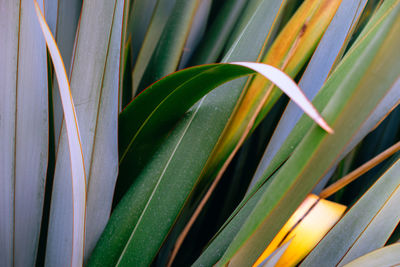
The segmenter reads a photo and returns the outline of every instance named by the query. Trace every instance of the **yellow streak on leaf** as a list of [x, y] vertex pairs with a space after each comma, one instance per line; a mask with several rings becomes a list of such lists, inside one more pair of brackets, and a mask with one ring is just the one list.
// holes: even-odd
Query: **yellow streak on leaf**
[[[284, 28], [272, 45], [262, 62], [269, 65], [274, 66], [282, 70], [293, 78], [301, 69], [312, 54], [323, 34], [337, 10], [342, 0], [306, 0], [301, 6]], [[256, 75], [241, 97], [232, 116], [229, 121], [205, 169], [211, 173], [218, 172], [220, 167], [225, 160], [233, 150], [243, 135], [248, 135], [250, 131], [256, 127], [259, 122], [259, 118], [265, 116], [282, 94], [282, 91], [275, 87], [271, 82], [260, 75]]]
[[303, 202], [289, 219], [265, 250], [253, 266], [257, 266], [262, 262], [278, 248], [284, 243], [291, 239], [290, 244], [275, 266], [277, 267], [282, 266], [288, 267], [297, 265], [317, 244], [325, 235], [337, 222], [346, 210], [346, 206], [326, 200], [318, 198], [316, 195], [310, 194]]

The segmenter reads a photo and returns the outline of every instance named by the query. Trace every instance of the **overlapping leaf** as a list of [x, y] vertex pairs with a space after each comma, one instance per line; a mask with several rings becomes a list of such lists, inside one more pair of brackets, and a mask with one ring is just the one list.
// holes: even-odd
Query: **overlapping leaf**
[[[141, 169], [143, 163], [135, 160], [126, 165], [126, 169], [121, 165], [120, 173], [127, 171], [132, 182], [134, 178], [135, 184], [132, 191], [137, 190], [142, 193], [133, 195], [146, 199], [142, 201], [134, 201], [129, 205], [142, 211], [160, 174], [165, 183], [162, 190], [157, 193], [169, 197], [162, 200], [155, 196], [146, 217], [150, 215], [150, 223], [143, 223], [139, 226], [140, 232], [147, 238], [141, 238], [141, 243], [137, 243], [137, 253], [145, 255], [141, 249], [145, 247], [150, 251], [148, 257], [153, 258], [168, 233], [181, 210], [187, 196], [192, 190], [208, 157], [226, 124], [245, 83], [244, 79], [224, 85], [214, 91], [201, 101], [186, 114], [164, 141], [139, 177], [137, 168]], [[269, 35], [269, 30], [274, 23], [276, 15], [281, 10], [282, 0], [270, 1], [263, 0], [257, 3], [258, 9], [249, 19], [247, 25], [226, 56], [224, 61], [256, 60]], [[159, 229], [156, 234], [153, 230], [154, 226]], [[150, 186], [143, 185], [143, 180]], [[160, 219], [160, 215], [164, 215], [164, 219]], [[160, 209], [164, 211], [159, 213]]]
[[[324, 86], [324, 90], [319, 93], [314, 102], [317, 107], [322, 107], [318, 99], [331, 99], [323, 112], [332, 119], [336, 116], [334, 129], [336, 134], [328, 137], [312, 128], [283, 167], [277, 172], [271, 182], [264, 185], [255, 196], [261, 198], [249, 215], [239, 216], [237, 220], [233, 219], [231, 230], [235, 229], [234, 225], [239, 225], [247, 220], [245, 224], [241, 229], [220, 263], [223, 264], [230, 260], [230, 264], [247, 264], [242, 261], [253, 261], [261, 251], [264, 243], [268, 243], [280, 227], [280, 222], [284, 222], [287, 218], [284, 214], [288, 214], [303, 200], [300, 195], [308, 193], [323, 174], [333, 163], [340, 152], [349, 140], [352, 136], [351, 131], [356, 131], [358, 126], [354, 122], [361, 123], [376, 106], [390, 88], [397, 76], [398, 67], [390, 64], [397, 64], [396, 60], [389, 61], [391, 50], [397, 45], [396, 32], [397, 27], [396, 14], [394, 10], [389, 16], [375, 24], [358, 44], [353, 48], [339, 67]], [[379, 71], [385, 74], [385, 79], [377, 81], [369, 73]], [[377, 70], [376, 65], [379, 60], [388, 60], [384, 68], [381, 64]], [[379, 85], [379, 95], [374, 101], [371, 94], [376, 93]], [[350, 98], [353, 103], [344, 101], [344, 97]], [[218, 236], [213, 242], [223, 242]], [[357, 112], [349, 111], [353, 108], [357, 108]], [[344, 113], [351, 112], [351, 117]], [[229, 231], [223, 234], [232, 235]], [[329, 154], [324, 150], [329, 148]], [[296, 193], [290, 194], [294, 189]], [[248, 203], [258, 202], [255, 200]], [[363, 120], [359, 118], [365, 116]]]
[[[365, 0], [358, 1], [342, 1], [342, 2], [319, 44], [299, 83], [304, 90], [305, 94], [312, 100], [315, 96], [336, 64], [338, 63], [346, 44], [349, 40], [352, 33], [358, 21], [366, 2]], [[282, 145], [300, 118], [302, 113], [294, 103], [289, 103], [279, 122], [266, 150], [252, 181], [252, 186], [261, 177], [273, 157]]]
[[[162, 131], [183, 115], [186, 110], [209, 91], [230, 80], [258, 72], [273, 82], [302, 107], [314, 120], [328, 131], [331, 130], [308, 101], [294, 82], [285, 74], [278, 69], [264, 64], [238, 62], [229, 64], [204, 65], [178, 72], [156, 83], [140, 95], [124, 112], [125, 116], [131, 118], [137, 109], [143, 112], [143, 107], [147, 107], [149, 112], [142, 113], [143, 118], [137, 122], [137, 129], [128, 130], [124, 133], [134, 133], [126, 149], [135, 151], [136, 144], [149, 143]], [[137, 253], [138, 248], [136, 244], [141, 237], [137, 226], [146, 225], [148, 210], [154, 207], [159, 209], [160, 205], [153, 204], [161, 200], [159, 196], [166, 182], [163, 178], [163, 172], [158, 178], [152, 181], [140, 181], [128, 191], [113, 214], [100, 242], [91, 259], [90, 264], [94, 265], [102, 263], [106, 265], [135, 264], [149, 264], [153, 256], [151, 249], [139, 248], [145, 252]], [[144, 196], [137, 196], [137, 187], [145, 186], [140, 193]], [[186, 105], [177, 105], [176, 103], [183, 102], [185, 99]], [[159, 97], [158, 101], [154, 102], [155, 95]], [[138, 205], [138, 201], [142, 202], [144, 207]], [[165, 95], [160, 94], [163, 91]]]
[[61, 100], [64, 112], [65, 121], [65, 125], [67, 133], [69, 154], [71, 164], [72, 192], [72, 204], [74, 212], [72, 226], [73, 231], [72, 242], [72, 250], [70, 264], [74, 266], [82, 265], [83, 261], [84, 238], [86, 209], [86, 189], [85, 168], [83, 160], [83, 154], [79, 129], [74, 103], [72, 98], [66, 70], [56, 43], [36, 1], [35, 4], [36, 13], [54, 65], [55, 71], [59, 85]]
[[344, 266], [349, 267], [364, 267], [387, 266], [396, 266], [400, 264], [400, 244], [395, 244], [393, 245], [387, 246], [369, 253], [351, 262]]
[[[117, 132], [119, 69], [123, 7], [124, 1], [120, 0], [112, 1], [84, 1], [83, 4], [71, 74], [71, 90], [75, 103], [82, 141], [84, 160], [86, 166], [87, 188], [87, 207], [85, 241], [85, 255], [90, 254], [108, 219], [111, 208], [114, 186], [118, 170]], [[72, 230], [71, 225], [73, 217], [70, 162], [65, 127], [62, 126], [57, 156], [53, 190], [46, 250], [46, 266], [61, 266], [70, 262], [72, 246]]]
[[[34, 4], [32, 0], [22, 1], [1, 1], [0, 6], [0, 104], [0, 236], [0, 266], [34, 266], [38, 245], [42, 213], [45, 181], [48, 158], [48, 131], [49, 125], [48, 110], [47, 61], [46, 48], [35, 13]], [[43, 9], [43, 0], [41, 5]]]
[[[350, 210], [344, 217], [327, 235], [303, 262], [303, 266], [319, 266], [320, 264], [337, 265], [341, 266], [363, 255], [381, 247], [385, 244], [388, 239], [400, 220], [400, 212], [398, 212], [398, 206], [400, 205], [399, 188], [400, 181], [398, 176], [400, 165], [399, 157], [397, 155], [397, 161], [387, 171]], [[333, 247], [336, 253], [331, 253]]]

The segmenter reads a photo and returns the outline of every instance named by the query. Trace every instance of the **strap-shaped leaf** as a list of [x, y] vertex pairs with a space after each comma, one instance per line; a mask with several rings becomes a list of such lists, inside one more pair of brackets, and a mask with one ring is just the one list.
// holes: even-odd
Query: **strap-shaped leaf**
[[[400, 62], [393, 55], [400, 43], [398, 32], [400, 28], [400, 5], [398, 5], [372, 30], [371, 39], [365, 38], [356, 46], [351, 49], [351, 53], [345, 58], [325, 85], [325, 89], [334, 88], [334, 92], [323, 112], [329, 121], [334, 124], [335, 134], [327, 136], [313, 126], [287, 161], [278, 171], [275, 178], [267, 189], [225, 253], [219, 264], [222, 265], [228, 262], [234, 266], [242, 266], [257, 257], [261, 251], [263, 243], [270, 242], [279, 228], [293, 211], [334, 163], [353, 136], [368, 116], [376, 107], [389, 90], [400, 74]], [[345, 78], [340, 75], [342, 71], [346, 71]], [[374, 78], [377, 73], [381, 74], [380, 79]], [[385, 64], [381, 64], [384, 60]]]
[[[303, 262], [303, 266], [318, 266], [319, 264], [336, 265], [341, 266], [365, 254], [381, 247], [385, 244], [388, 239], [400, 220], [400, 213], [398, 210], [400, 203], [400, 179], [398, 174], [400, 170], [400, 164], [399, 155], [397, 155], [397, 159], [393, 165], [385, 173], [349, 211], [318, 245]], [[330, 253], [334, 247], [335, 253]]]
[[80, 266], [83, 262], [83, 248], [84, 240], [85, 218], [86, 196], [86, 191], [85, 170], [78, 123], [74, 104], [71, 93], [67, 75], [59, 50], [48, 26], [47, 25], [39, 6], [35, 0], [35, 7], [37, 16], [53, 62], [55, 71], [59, 85], [61, 100], [63, 106], [65, 122], [67, 131], [69, 149], [70, 153], [72, 181], [72, 190], [73, 194], [72, 198], [73, 202], [73, 208], [74, 212], [72, 229], [73, 227], [71, 266]]
[[[79, 123], [84, 160], [86, 167], [87, 206], [85, 240], [85, 255], [89, 255], [108, 220], [110, 212], [115, 183], [118, 171], [118, 145], [117, 140], [119, 67], [120, 58], [121, 36], [124, 1], [120, 0], [88, 0], [83, 2], [71, 70], [71, 92], [76, 106], [77, 118]], [[51, 200], [50, 215], [46, 249], [46, 266], [58, 266], [70, 262], [72, 243], [72, 228], [70, 227], [73, 217], [70, 164], [69, 154], [65, 123], [63, 123], [60, 135], [60, 139], [57, 154], [53, 188]]]
[[[291, 154], [306, 134], [312, 122], [305, 116], [302, 116], [298, 122], [274, 156], [271, 160], [263, 174], [264, 179], [272, 174]], [[386, 1], [371, 19], [359, 37], [357, 41], [348, 52], [345, 57], [357, 57], [356, 53], [354, 53], [354, 50], [360, 50], [361, 42], [367, 39], [371, 40], [376, 32], [376, 28], [380, 26], [383, 19], [385, 19], [393, 7], [393, 3], [397, 0]], [[352, 142], [348, 144], [344, 152], [349, 152], [375, 125], [378, 121], [382, 119], [393, 106], [393, 102], [388, 101], [385, 95], [385, 98], [381, 100], [380, 107], [375, 107], [376, 113], [371, 112], [369, 117], [363, 123], [363, 125], [358, 132], [353, 138]], [[333, 86], [330, 86], [325, 89], [325, 92], [320, 91], [314, 98], [313, 102], [317, 108], [322, 108], [327, 105], [334, 92]], [[248, 194], [244, 201], [258, 188], [264, 183], [263, 179], [260, 179], [248, 193]], [[397, 89], [391, 88], [386, 95], [396, 96]], [[345, 153], [342, 153], [338, 160], [344, 157]], [[333, 82], [328, 79], [326, 83]], [[347, 75], [344, 71], [342, 75]], [[334, 72], [338, 71], [336, 68]], [[333, 83], [339, 83], [339, 81], [335, 82]], [[381, 108], [386, 106], [386, 108]]]
[[[133, 117], [137, 114], [141, 118], [137, 124], [125, 124], [130, 130], [125, 128], [123, 133], [132, 133], [131, 141], [126, 145], [128, 153], [134, 153], [137, 145], [153, 141], [159, 131], [162, 131], [183, 115], [187, 109], [211, 90], [230, 80], [251, 74], [258, 73], [269, 79], [299, 104], [306, 113], [313, 117], [316, 122], [328, 131], [333, 132], [307, 99], [293, 80], [279, 69], [262, 63], [236, 62], [235, 63], [215, 64], [201, 66], [187, 69], [168, 76], [154, 84], [137, 97], [124, 112], [124, 118]], [[163, 175], [164, 169], [160, 176], [156, 177], [155, 184], [148, 184], [151, 194], [141, 199], [145, 205], [137, 210], [132, 208], [132, 194], [136, 198], [135, 191], [136, 187], [128, 192], [114, 212], [106, 229], [88, 264], [96, 265], [100, 263], [108, 265], [114, 264], [118, 265], [135, 264], [147, 264], [151, 258], [144, 259], [135, 253], [140, 249], [149, 250], [137, 246], [137, 240], [142, 238], [140, 229], [146, 224], [153, 208], [159, 209], [163, 207], [157, 204], [160, 200], [167, 203], [168, 196], [165, 196], [165, 180]], [[128, 154], [123, 154], [121, 160], [125, 159]], [[147, 106], [147, 112], [141, 108]], [[155, 101], [157, 94], [159, 99]]]
[[1, 1], [0, 6], [0, 125], [0, 266], [34, 266], [37, 252], [42, 215], [44, 188], [48, 159], [48, 130], [49, 126], [48, 110], [47, 61], [46, 48], [35, 13], [34, 5], [32, 0], [25, 0], [21, 1]]
[[[141, 157], [135, 157], [139, 159], [126, 164], [120, 165], [119, 181], [123, 178], [128, 178], [128, 184], [134, 182], [133, 192], [142, 192], [138, 194], [132, 194], [138, 199], [132, 200], [131, 209], [137, 209], [139, 215], [146, 203], [146, 199], [151, 195], [151, 190], [157, 182], [156, 178], [161, 175], [168, 186], [168, 199], [163, 199], [162, 206], [167, 205], [165, 210], [162, 214], [164, 219], [159, 218], [160, 213], [150, 209], [151, 214], [155, 219], [148, 224], [142, 224], [141, 228], [147, 240], [142, 239], [143, 243], [137, 248], [145, 248], [150, 252], [145, 254], [141, 250], [137, 251], [143, 260], [145, 256], [152, 258], [157, 252], [179, 214], [187, 197], [193, 189], [210, 154], [226, 124], [245, 85], [247, 79], [240, 79], [221, 86], [203, 99], [197, 104], [178, 122], [154, 155], [147, 163], [144, 172], [138, 171], [142, 166], [146, 154], [141, 154], [137, 146], [135, 149]], [[222, 62], [233, 61], [255, 61], [260, 58], [263, 46], [270, 41], [271, 32], [277, 27], [275, 23], [277, 15], [282, 11], [282, 6], [287, 2], [280, 0], [261, 0], [252, 2], [255, 8], [243, 25], [239, 35], [233, 42]], [[155, 236], [153, 230], [156, 223], [159, 230]], [[147, 185], [143, 187], [139, 186], [145, 181]]]
[[345, 265], [345, 267], [361, 267], [392, 266], [396, 266], [400, 265], [400, 244], [392, 244], [394, 245], [387, 246], [376, 250], [356, 259], [348, 264]]
[[[358, 21], [367, 0], [359, 0], [357, 1], [342, 1], [342, 2], [313, 55], [299, 84], [308, 98], [313, 99], [324, 83], [330, 73], [338, 62], [349, 39]], [[251, 186], [261, 178], [268, 165], [285, 140], [301, 117], [302, 113], [296, 105], [291, 102], [288, 105], [277, 126], [254, 176]]]
[[[138, 53], [132, 73], [132, 97], [136, 94], [141, 80], [156, 48], [166, 24], [175, 4], [175, 0], [158, 0], [154, 8], [154, 13], [151, 17], [148, 28], [144, 36], [143, 43]], [[139, 20], [145, 20], [145, 14], [151, 9], [147, 7], [153, 1], [145, 0], [135, 1], [133, 5], [132, 15], [137, 15], [132, 18], [131, 27], [137, 30], [136, 32], [146, 24]], [[136, 42], [140, 44], [140, 31], [138, 35], [132, 35], [136, 37], [133, 46], [137, 46]], [[141, 10], [146, 4], [147, 10]], [[136, 14], [139, 10], [143, 14]]]
[[[81, 11], [82, 1], [80, 0], [49, 0], [45, 2], [45, 17], [51, 31], [56, 40], [68, 75], [70, 74], [70, 70], [75, 39], [76, 32]], [[63, 119], [63, 111], [57, 81], [54, 76], [52, 80], [52, 96], [54, 128], [54, 137], [55, 145], [57, 148], [61, 126]]]

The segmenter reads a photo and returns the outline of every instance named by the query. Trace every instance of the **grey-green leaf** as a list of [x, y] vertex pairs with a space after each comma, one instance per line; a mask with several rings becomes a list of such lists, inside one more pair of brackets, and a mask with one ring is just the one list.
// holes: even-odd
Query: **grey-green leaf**
[[0, 5], [0, 81], [0, 189], [0, 266], [34, 266], [35, 264], [41, 222], [48, 154], [48, 115], [47, 60], [46, 48], [36, 16], [33, 1], [26, 0], [22, 1], [2, 1]]
[[[64, 61], [65, 67], [69, 76], [77, 27], [81, 11], [82, 0], [47, 0], [48, 8], [45, 8], [45, 12], [46, 20], [55, 38]], [[52, 94], [54, 133], [55, 146], [57, 146], [60, 134], [60, 131], [63, 118], [63, 113], [60, 95], [56, 78], [52, 76]]]
[[[91, 252], [108, 219], [111, 207], [114, 185], [118, 173], [117, 128], [120, 49], [123, 6], [123, 0], [103, 1], [84, 1], [78, 35], [71, 75], [71, 88], [76, 107], [77, 117], [80, 127], [87, 181], [87, 203], [85, 257]], [[70, 264], [71, 246], [72, 200], [70, 163], [65, 128], [63, 125], [58, 149], [50, 216], [49, 228], [46, 251], [46, 266], [66, 266]]]
[[378, 266], [383, 267], [389, 267], [396, 266], [400, 265], [400, 244], [392, 244], [394, 245], [387, 246], [369, 253], [349, 263], [344, 267], [374, 267]]
[[[400, 189], [399, 191], [400, 178], [398, 174], [400, 170], [399, 154], [397, 160], [373, 186], [368, 191], [346, 214], [339, 222], [324, 238], [303, 262], [302, 266], [319, 266], [320, 264], [337, 265], [341, 266], [348, 263], [356, 258], [383, 246], [397, 225], [400, 219], [400, 213], [398, 210], [400, 203]], [[335, 253], [330, 253], [334, 247]]]

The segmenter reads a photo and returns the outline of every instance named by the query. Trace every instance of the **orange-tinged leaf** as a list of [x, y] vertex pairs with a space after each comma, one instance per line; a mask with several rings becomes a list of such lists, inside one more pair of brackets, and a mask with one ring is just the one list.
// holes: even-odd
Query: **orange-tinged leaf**
[[[269, 65], [274, 66], [282, 70], [290, 76], [293, 77], [299, 72], [311, 55], [334, 15], [342, 0], [306, 0], [276, 39], [262, 62]], [[208, 176], [221, 175], [226, 165], [249, 134], [270, 109], [278, 98], [282, 95], [282, 91], [275, 87], [271, 82], [260, 75], [256, 75], [241, 98], [231, 118], [205, 167], [204, 176]]]

